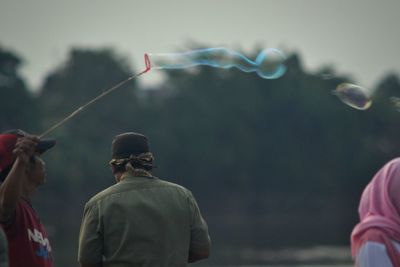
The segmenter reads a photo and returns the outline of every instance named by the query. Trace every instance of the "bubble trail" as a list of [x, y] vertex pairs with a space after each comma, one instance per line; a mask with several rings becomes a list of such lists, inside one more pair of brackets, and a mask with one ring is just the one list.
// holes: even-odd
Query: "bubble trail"
[[145, 55], [148, 57], [148, 63], [152, 69], [181, 69], [200, 65], [204, 65], [223, 69], [236, 68], [244, 72], [256, 72], [261, 77], [265, 79], [275, 79], [281, 77], [286, 71], [286, 67], [284, 64], [286, 57], [280, 50], [272, 48], [266, 49], [260, 52], [254, 61], [253, 61], [240, 53], [223, 47], [217, 48], [209, 48], [196, 50], [180, 53], [149, 53]]
[[342, 83], [337, 86], [335, 90], [332, 91], [333, 94], [339, 97], [340, 100], [344, 103], [356, 109], [361, 110], [365, 110], [369, 108], [372, 104], [372, 101], [370, 95], [372, 94], [367, 89], [357, 85], [349, 83]]

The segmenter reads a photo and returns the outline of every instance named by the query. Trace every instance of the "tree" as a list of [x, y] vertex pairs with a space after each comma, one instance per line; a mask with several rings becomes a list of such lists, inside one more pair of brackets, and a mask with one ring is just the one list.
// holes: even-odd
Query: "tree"
[[[97, 177], [91, 179], [106, 179], [110, 176], [105, 167], [110, 157], [110, 142], [116, 133], [129, 129], [135, 129], [138, 113], [138, 103], [135, 93], [135, 80], [95, 103], [72, 120], [52, 133], [59, 141], [59, 158], [55, 159], [55, 164], [71, 164], [69, 171], [59, 173], [71, 182], [71, 186], [91, 185], [92, 181], [86, 177]], [[70, 53], [68, 61], [48, 76], [42, 90], [40, 99], [43, 110], [42, 116], [44, 123], [44, 128], [47, 128], [64, 117], [77, 108], [117, 83], [129, 77], [133, 73], [125, 62], [110, 49], [93, 50], [73, 49]]]
[[38, 127], [37, 107], [33, 95], [28, 89], [24, 81], [19, 72], [19, 68], [23, 62], [16, 54], [5, 49], [0, 46], [0, 105], [1, 109], [0, 116], [0, 131], [9, 130], [9, 129], [20, 128], [32, 132], [36, 131]]

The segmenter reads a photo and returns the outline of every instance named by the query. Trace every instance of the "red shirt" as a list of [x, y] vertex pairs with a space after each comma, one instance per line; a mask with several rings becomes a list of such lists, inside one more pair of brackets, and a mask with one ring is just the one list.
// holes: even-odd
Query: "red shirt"
[[46, 230], [40, 221], [38, 216], [29, 203], [21, 198], [17, 205], [14, 218], [10, 224], [3, 224], [3, 228], [8, 240], [9, 264], [10, 267], [53, 267], [53, 261], [51, 253], [51, 247], [48, 239]]

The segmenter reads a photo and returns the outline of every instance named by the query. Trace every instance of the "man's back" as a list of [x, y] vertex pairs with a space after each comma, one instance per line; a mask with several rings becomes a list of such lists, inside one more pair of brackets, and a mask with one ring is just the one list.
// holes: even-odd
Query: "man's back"
[[190, 191], [178, 185], [163, 181], [157, 178], [145, 177], [135, 177], [128, 175], [124, 175], [124, 179], [95, 196], [87, 203], [81, 229], [79, 253], [79, 262], [97, 263], [103, 261], [103, 266], [187, 266], [189, 251], [200, 251], [208, 250], [210, 243], [206, 224], [201, 216], [196, 202]]

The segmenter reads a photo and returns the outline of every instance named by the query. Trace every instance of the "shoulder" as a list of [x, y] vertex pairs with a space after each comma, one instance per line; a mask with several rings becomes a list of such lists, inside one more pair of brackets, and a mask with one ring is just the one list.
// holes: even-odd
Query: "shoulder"
[[172, 188], [181, 193], [189, 197], [193, 196], [192, 195], [191, 191], [183, 186], [180, 185], [175, 183], [169, 182], [168, 181], [157, 178], [156, 179], [158, 184], [164, 187], [167, 187]]
[[16, 207], [13, 213], [9, 219], [5, 221], [0, 222], [1, 226], [6, 234], [11, 236], [15, 235], [23, 229], [30, 225], [34, 224], [36, 225], [41, 224], [38, 216], [31, 206], [24, 200], [20, 199], [17, 203]]
[[140, 188], [156, 188], [154, 187], [162, 188], [166, 188], [171, 189], [178, 194], [190, 199], [193, 198], [192, 192], [183, 186], [155, 177], [153, 183], [139, 186], [135, 187], [137, 188], [127, 187], [119, 183], [118, 183], [109, 187], [90, 198], [86, 204], [86, 208], [95, 207], [101, 202], [105, 201], [111, 196], [127, 190], [136, 190]]
[[117, 192], [118, 188], [118, 184], [115, 184], [101, 191], [93, 196], [87, 201], [86, 206], [92, 206], [108, 196], [113, 194], [113, 193]]

